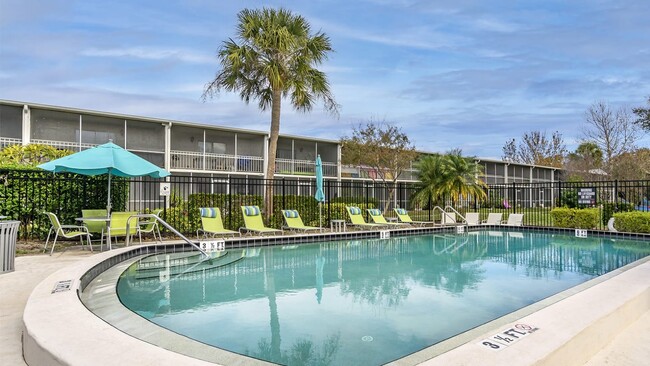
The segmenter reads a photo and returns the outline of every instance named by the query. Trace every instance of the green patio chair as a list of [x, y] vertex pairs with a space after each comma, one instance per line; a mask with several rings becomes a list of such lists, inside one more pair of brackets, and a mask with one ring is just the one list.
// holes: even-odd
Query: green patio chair
[[396, 222], [388, 222], [383, 215], [380, 209], [367, 209], [367, 211], [373, 223], [380, 225], [384, 225], [386, 227], [403, 227], [408, 225], [408, 224]]
[[360, 228], [373, 229], [379, 229], [384, 228], [387, 226], [373, 223], [366, 223], [362, 215], [362, 211], [358, 207], [352, 206], [346, 206], [346, 209], [351, 222], [351, 226]]
[[260, 210], [258, 206], [241, 206], [242, 211], [244, 220], [244, 227], [240, 228], [240, 232], [244, 231], [248, 234], [256, 233], [261, 234], [265, 234], [270, 233], [274, 234], [283, 233], [283, 231], [281, 230], [266, 227], [263, 222]]
[[202, 238], [215, 237], [221, 235], [233, 235], [233, 236], [237, 234], [241, 236], [240, 232], [227, 229], [224, 228], [220, 211], [220, 209], [215, 207], [210, 208], [199, 208], [201, 217], [202, 228], [197, 230], [197, 238]]
[[320, 227], [306, 226], [304, 223], [297, 210], [282, 210], [283, 217], [286, 225], [282, 227], [291, 230], [306, 232], [322, 229]]
[[[125, 237], [125, 243], [128, 242], [131, 236], [137, 234], [139, 235], [139, 241], [141, 245], [141, 238], [139, 231], [138, 218], [136, 217], [129, 219], [130, 217], [138, 214], [138, 212], [112, 212], [111, 215], [110, 222], [107, 229], [107, 235], [113, 238], [113, 236], [117, 242], [117, 237]], [[112, 249], [112, 241], [109, 241], [109, 250]], [[129, 224], [129, 231], [127, 234], [127, 221]]]
[[87, 244], [90, 248], [91, 252], [93, 251], [91, 241], [91, 235], [85, 226], [73, 225], [61, 225], [59, 220], [56, 214], [49, 212], [43, 212], [49, 218], [51, 225], [46, 241], [43, 253], [47, 250], [48, 244], [51, 235], [53, 231], [55, 234], [54, 240], [51, 248], [50, 255], [53, 253], [59, 235], [67, 239], [79, 237], [82, 247], [84, 243], [82, 238], [85, 236], [87, 240]]
[[[138, 221], [138, 230], [140, 238], [142, 234], [152, 234], [156, 242], [160, 241], [162, 244], [162, 239], [159, 227], [158, 222], [155, 218], [147, 218]], [[159, 216], [163, 209], [155, 209], [149, 213]]]
[[[104, 234], [107, 228], [107, 221], [84, 221], [84, 224], [88, 230], [92, 234], [100, 234], [100, 245], [104, 246], [103, 245]], [[107, 209], [82, 209], [82, 218], [89, 218], [108, 217]]]

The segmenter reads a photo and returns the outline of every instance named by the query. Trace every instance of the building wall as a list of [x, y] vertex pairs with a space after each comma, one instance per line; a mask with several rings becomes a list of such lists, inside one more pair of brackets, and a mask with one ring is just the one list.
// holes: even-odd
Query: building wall
[[[76, 151], [104, 143], [111, 139], [117, 144], [172, 172], [206, 175], [214, 178], [233, 176], [263, 177], [266, 164], [265, 150], [267, 134], [263, 132], [203, 125], [167, 120], [114, 114], [60, 107], [5, 101], [0, 101], [0, 147], [16, 144], [41, 143]], [[373, 180], [373, 171], [359, 167], [343, 167], [340, 163], [340, 145], [335, 141], [295, 136], [279, 136], [276, 173], [280, 177], [313, 178], [315, 156], [320, 155], [323, 162], [325, 178], [356, 181]], [[556, 181], [558, 176], [555, 168], [533, 166], [479, 158], [478, 163], [484, 166], [484, 179], [487, 184], [497, 184]], [[409, 169], [400, 176], [399, 181], [410, 182], [417, 181], [417, 170]], [[166, 129], [170, 130], [170, 139], [166, 143]]]

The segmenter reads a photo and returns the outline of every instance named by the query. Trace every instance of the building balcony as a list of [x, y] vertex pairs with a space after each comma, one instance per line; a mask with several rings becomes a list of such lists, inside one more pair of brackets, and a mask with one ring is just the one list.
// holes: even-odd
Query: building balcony
[[[341, 176], [344, 178], [356, 178], [377, 180], [381, 180], [381, 175], [373, 168], [368, 167], [350, 166], [343, 166]], [[418, 181], [418, 171], [415, 169], [407, 169], [402, 171], [397, 181]], [[393, 179], [392, 174], [386, 172], [386, 179], [390, 181]]]
[[22, 144], [22, 139], [4, 137], [0, 137], [0, 149], [1, 149], [8, 146], [14, 145], [18, 145]]
[[240, 155], [218, 154], [195, 152], [171, 150], [171, 169], [205, 171], [231, 172], [248, 173], [263, 173], [263, 169], [264, 159], [261, 157]]
[[[315, 176], [315, 161], [309, 160], [303, 160], [281, 159], [277, 158], [276, 161], [275, 172], [276, 174], [287, 175]], [[326, 177], [337, 177], [337, 163], [322, 162], [323, 176]]]

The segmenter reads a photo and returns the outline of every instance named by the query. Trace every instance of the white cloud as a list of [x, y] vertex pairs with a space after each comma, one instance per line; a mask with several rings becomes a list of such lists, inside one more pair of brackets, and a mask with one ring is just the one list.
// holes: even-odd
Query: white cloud
[[206, 53], [202, 53], [187, 49], [171, 48], [145, 47], [128, 47], [126, 48], [103, 48], [105, 49], [92, 48], [86, 49], [81, 51], [81, 55], [89, 57], [132, 58], [150, 60], [158, 60], [173, 59], [189, 63], [204, 64], [215, 64], [215, 57]]

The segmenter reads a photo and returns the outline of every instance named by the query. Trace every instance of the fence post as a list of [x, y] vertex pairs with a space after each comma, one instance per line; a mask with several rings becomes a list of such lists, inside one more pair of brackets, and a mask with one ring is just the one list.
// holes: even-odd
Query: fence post
[[286, 208], [286, 181], [284, 177], [282, 179], [282, 206], [281, 208], [282, 210]]
[[511, 209], [512, 207], [512, 213], [517, 213], [517, 183], [513, 182], [512, 183], [512, 197], [514, 198], [513, 202], [514, 201], [510, 207]]
[[[558, 202], [557, 207], [562, 207], [562, 182], [560, 181], [557, 182], [558, 188], [558, 196], [557, 198]], [[553, 204], [552, 202], [551, 204]]]
[[[369, 184], [366, 180], [365, 185], [365, 206], [367, 210], [369, 203]], [[364, 214], [368, 211], [364, 210], [363, 209], [364, 215], [367, 221], [368, 217]]]
[[619, 193], [618, 195], [619, 187], [619, 182], [617, 178], [614, 182], [614, 194], [615, 212], [619, 206]]
[[[228, 196], [228, 213], [229, 211], [228, 220], [228, 228], [232, 229], [232, 219], [233, 215], [232, 198], [233, 193], [232, 186], [232, 178], [229, 174], [228, 177], [228, 186], [227, 190]], [[246, 189], [245, 193], [248, 193], [248, 189]]]

